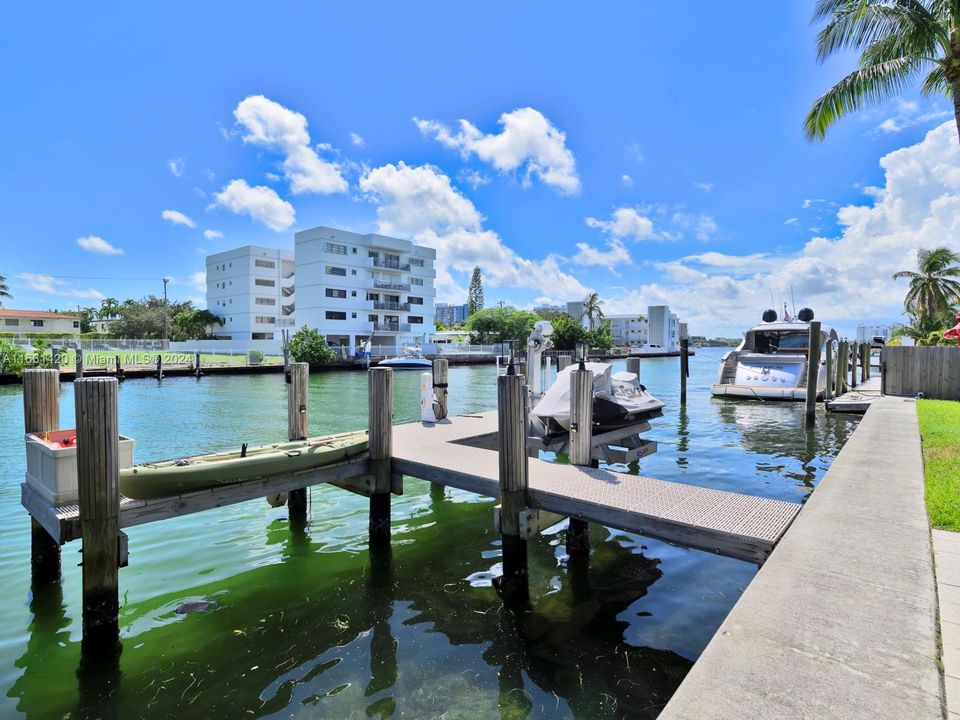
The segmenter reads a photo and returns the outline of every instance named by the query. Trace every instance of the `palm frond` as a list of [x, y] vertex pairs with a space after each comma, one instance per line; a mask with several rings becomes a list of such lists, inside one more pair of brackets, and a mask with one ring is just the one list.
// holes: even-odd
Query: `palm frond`
[[943, 95], [952, 96], [952, 88], [947, 80], [944, 66], [937, 63], [926, 77], [921, 87], [921, 93], [925, 95]]
[[869, 104], [875, 104], [901, 92], [906, 86], [911, 76], [917, 72], [919, 64], [914, 58], [904, 57], [861, 68], [851, 73], [840, 81], [815, 102], [804, 122], [804, 131], [809, 139], [823, 139], [828, 127], [849, 112], [858, 110]]
[[912, 279], [921, 277], [921, 274], [911, 271], [898, 271], [892, 275], [892, 279], [896, 280], [897, 279], [908, 278]]
[[949, 47], [949, 36], [945, 26], [937, 20], [919, 0], [897, 0], [896, 4], [876, 4], [868, 2], [853, 2], [836, 11], [817, 37], [817, 56], [821, 62], [836, 51], [843, 49], [868, 50], [874, 43], [891, 38], [900, 38], [889, 41], [891, 45], [900, 44], [904, 51], [901, 55], [934, 55], [938, 47]]

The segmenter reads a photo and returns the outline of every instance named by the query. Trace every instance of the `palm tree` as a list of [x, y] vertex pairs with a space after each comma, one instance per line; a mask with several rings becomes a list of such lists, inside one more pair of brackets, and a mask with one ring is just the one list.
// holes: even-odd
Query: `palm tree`
[[101, 306], [97, 313], [97, 318], [111, 318], [116, 316], [116, 314], [120, 307], [120, 303], [115, 298], [109, 297], [101, 300]]
[[9, 288], [6, 282], [6, 276], [0, 276], [0, 307], [4, 306], [3, 305], [3, 298], [13, 298], [12, 294], [9, 292]]
[[580, 318], [586, 317], [588, 321], [589, 329], [593, 330], [595, 325], [596, 320], [601, 320], [604, 316], [601, 306], [603, 301], [599, 300], [599, 295], [595, 292], [591, 292], [584, 300]]
[[860, 53], [859, 68], [845, 77], [814, 103], [804, 123], [805, 131], [809, 139], [822, 139], [829, 126], [848, 113], [896, 96], [921, 74], [925, 74], [921, 87], [922, 93], [930, 95], [946, 95], [952, 98], [958, 134], [960, 138], [960, 0], [818, 0], [814, 13], [814, 22], [828, 19], [827, 25], [818, 33], [817, 52], [821, 62], [837, 51], [854, 50]]
[[926, 319], [940, 321], [952, 315], [954, 306], [960, 303], [960, 279], [960, 255], [943, 246], [932, 250], [920, 249], [917, 254], [917, 271], [899, 271], [892, 276], [894, 280], [904, 278], [910, 279], [909, 286], [904, 305], [906, 311], [922, 321]]

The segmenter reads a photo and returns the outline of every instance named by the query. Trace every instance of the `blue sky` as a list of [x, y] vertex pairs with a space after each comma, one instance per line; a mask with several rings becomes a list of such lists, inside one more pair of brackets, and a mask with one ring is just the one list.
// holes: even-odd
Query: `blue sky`
[[[441, 299], [456, 300], [475, 261], [488, 273], [487, 298], [527, 306], [539, 301], [563, 301], [596, 289], [612, 312], [643, 311], [648, 303], [668, 302], [690, 321], [694, 333], [738, 331], [790, 287], [826, 321], [850, 329], [860, 320], [897, 320], [902, 289], [888, 279], [929, 236], [931, 242], [958, 224], [957, 189], [934, 170], [958, 149], [946, 102], [910, 96], [840, 122], [822, 143], [809, 144], [800, 128], [809, 103], [853, 66], [850, 56], [816, 64], [810, 3], [736, 3], [634, 4], [524, 3], [462, 7], [453, 3], [230, 3], [81, 5], [36, 3], [8, 9], [0, 49], [6, 73], [0, 185], [4, 223], [0, 268], [16, 297], [7, 307], [61, 308], [162, 291], [161, 276], [172, 276], [171, 296], [200, 299], [204, 254], [246, 244], [292, 247], [294, 231], [320, 224], [401, 235], [436, 245], [442, 261]], [[937, 179], [921, 196], [911, 191], [924, 173]], [[895, 211], [905, 203], [917, 205], [907, 221]]]

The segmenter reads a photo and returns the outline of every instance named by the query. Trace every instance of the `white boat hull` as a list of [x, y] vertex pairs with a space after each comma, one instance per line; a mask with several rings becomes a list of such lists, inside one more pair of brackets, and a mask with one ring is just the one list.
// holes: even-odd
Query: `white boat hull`
[[[770, 400], [805, 401], [806, 397], [806, 388], [792, 388], [760, 387], [749, 385], [725, 384], [718, 384], [711, 387], [712, 395], [721, 397], [726, 396]], [[822, 388], [818, 393], [818, 398], [823, 395]]]

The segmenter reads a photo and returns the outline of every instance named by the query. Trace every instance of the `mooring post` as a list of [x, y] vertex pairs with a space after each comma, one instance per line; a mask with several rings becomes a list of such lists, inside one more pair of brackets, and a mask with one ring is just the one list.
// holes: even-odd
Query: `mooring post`
[[376, 367], [368, 369], [368, 450], [370, 469], [373, 480], [373, 493], [370, 498], [369, 525], [369, 542], [371, 549], [382, 549], [390, 547], [392, 450], [392, 418], [393, 412], [392, 369], [388, 367]]
[[[592, 462], [593, 390], [593, 371], [582, 367], [570, 374], [570, 406], [569, 461], [572, 465], [590, 466]], [[566, 537], [566, 548], [568, 555], [589, 551], [589, 527], [586, 521], [578, 518], [570, 517]]]
[[523, 376], [518, 374], [507, 374], [498, 377], [497, 394], [499, 449], [499, 480], [501, 500], [500, 524], [503, 560], [503, 575], [498, 584], [504, 599], [509, 605], [525, 605], [529, 603], [529, 591], [527, 543], [520, 530], [520, 515], [528, 506], [527, 403], [527, 390]]
[[61, 352], [59, 346], [53, 346], [51, 350], [51, 359], [52, 369], [59, 370], [61, 361]]
[[557, 359], [557, 364], [558, 372], [565, 370], [569, 366], [571, 362], [571, 357], [568, 355], [559, 355]]
[[[25, 369], [22, 376], [24, 411], [24, 432], [36, 434], [56, 430], [60, 428], [59, 373], [58, 369]], [[61, 553], [59, 545], [31, 515], [31, 577], [34, 584], [54, 583], [59, 581], [61, 572]]]
[[79, 380], [75, 384], [75, 401], [79, 511], [82, 539], [83, 651], [103, 652], [116, 644], [119, 633], [118, 623], [119, 511], [119, 478], [118, 383], [117, 378], [97, 377]]
[[865, 382], [869, 375], [869, 357], [868, 344], [865, 342], [861, 344], [860, 353], [861, 357], [860, 368], [860, 375], [861, 383]]
[[689, 373], [689, 362], [688, 358], [689, 348], [689, 340], [686, 338], [681, 338], [679, 342], [680, 344], [680, 404], [685, 406], [687, 391], [687, 380]]
[[433, 390], [437, 400], [436, 406], [434, 409], [437, 420], [444, 420], [448, 415], [448, 359], [438, 358], [433, 360], [432, 375]]
[[201, 362], [201, 354], [199, 350], [195, 352], [194, 365], [194, 373], [195, 377], [199, 379], [202, 375]]
[[163, 370], [162, 355], [158, 354], [156, 362], [156, 371], [155, 376], [158, 381], [161, 381], [163, 378]]
[[849, 360], [849, 348], [848, 341], [844, 340], [839, 343], [836, 372], [836, 391], [838, 395], [844, 394], [846, 388], [847, 368]]
[[528, 368], [527, 361], [525, 358], [517, 358], [515, 361], [516, 370], [517, 374], [523, 377], [526, 384]]
[[76, 349], [75, 372], [74, 380], [82, 379], [84, 375], [83, 351], [78, 341], [78, 344]]
[[825, 343], [825, 366], [826, 384], [824, 398], [825, 401], [830, 400], [833, 395], [834, 370], [833, 365], [834, 361], [832, 343], [831, 339], [828, 337]]
[[[298, 362], [290, 364], [290, 381], [287, 386], [288, 392], [288, 440], [302, 440], [308, 438], [308, 405], [309, 363]], [[289, 491], [288, 498], [288, 516], [291, 527], [302, 528], [306, 525], [307, 517], [307, 491], [305, 487]]]
[[820, 333], [821, 325], [820, 321], [812, 320], [809, 325], [808, 348], [808, 358], [805, 401], [805, 414], [807, 424], [814, 424], [815, 416], [820, 366]]
[[628, 357], [626, 360], [626, 372], [634, 373], [637, 377], [638, 382], [640, 378], [640, 357]]

